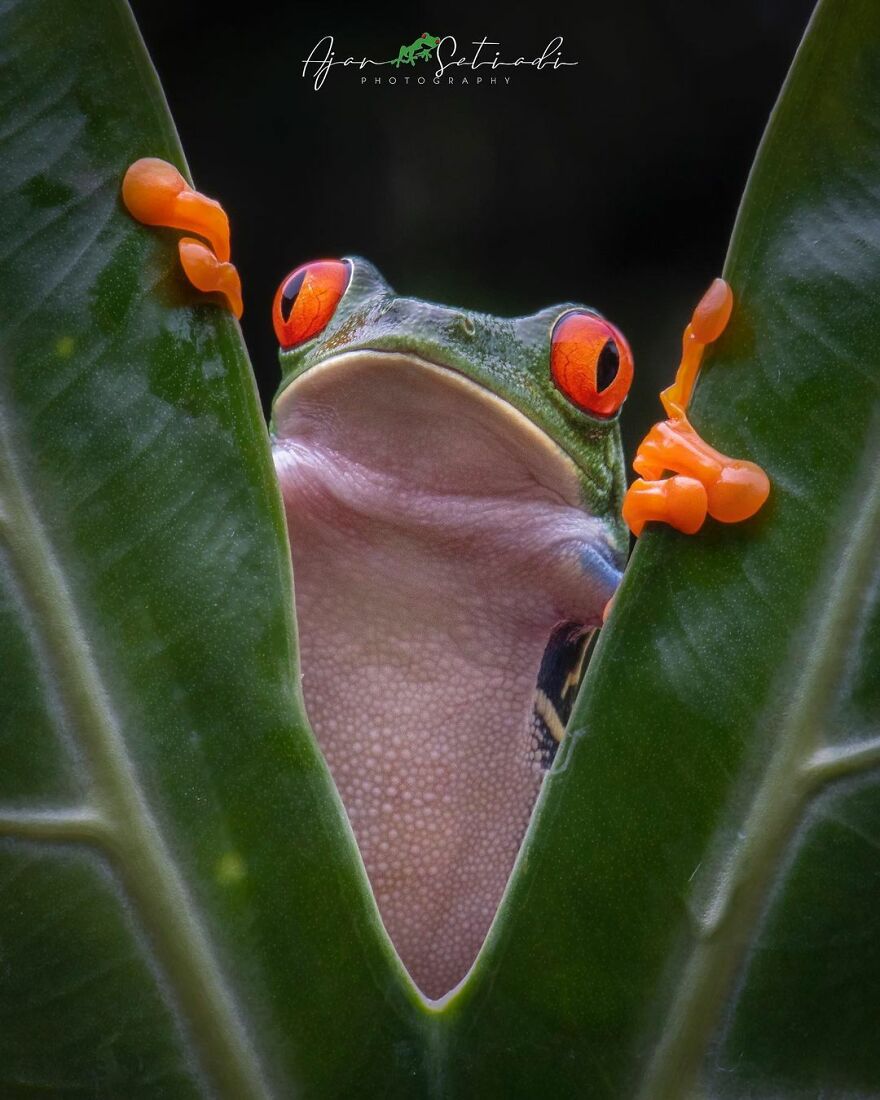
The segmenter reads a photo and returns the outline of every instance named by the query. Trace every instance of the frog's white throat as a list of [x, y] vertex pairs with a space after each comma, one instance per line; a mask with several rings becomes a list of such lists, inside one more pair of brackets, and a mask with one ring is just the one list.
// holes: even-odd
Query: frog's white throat
[[310, 721], [346, 807], [386, 929], [414, 981], [429, 998], [441, 997], [463, 977], [477, 954], [499, 903], [540, 787], [542, 771], [534, 743], [532, 705], [541, 659], [552, 631], [563, 621], [595, 627], [618, 579], [605, 525], [582, 510], [576, 465], [541, 430], [503, 400], [458, 373], [401, 353], [358, 351], [331, 357], [298, 377], [276, 404], [273, 449], [291, 537], [305, 702]]

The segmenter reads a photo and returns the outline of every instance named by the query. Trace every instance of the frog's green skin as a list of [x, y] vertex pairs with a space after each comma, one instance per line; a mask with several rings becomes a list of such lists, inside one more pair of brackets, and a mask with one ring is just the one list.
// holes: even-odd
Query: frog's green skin
[[397, 58], [391, 61], [391, 64], [398, 68], [402, 62], [414, 65], [416, 59], [430, 59], [433, 50], [440, 41], [440, 37], [436, 37], [426, 33], [418, 38], [408, 46], [402, 44]]
[[562, 732], [556, 713], [566, 676], [557, 658], [576, 659], [619, 579], [628, 541], [619, 512], [626, 484], [617, 420], [600, 420], [572, 406], [554, 386], [550, 372], [550, 334], [555, 320], [577, 303], [561, 304], [524, 318], [505, 319], [396, 296], [371, 265], [355, 257], [350, 284], [325, 330], [301, 346], [281, 353], [283, 377], [273, 410], [273, 449], [291, 534], [305, 701], [309, 717], [346, 805], [387, 930], [416, 983], [430, 997], [442, 996], [464, 976], [486, 934], [529, 819], [548, 757], [547, 734]]

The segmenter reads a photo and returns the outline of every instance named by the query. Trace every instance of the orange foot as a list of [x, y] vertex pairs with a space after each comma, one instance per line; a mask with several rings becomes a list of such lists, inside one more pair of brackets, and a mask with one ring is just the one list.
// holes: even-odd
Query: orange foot
[[[686, 534], [694, 533], [701, 527], [707, 513], [722, 522], [733, 523], [749, 518], [756, 513], [767, 499], [770, 487], [766, 473], [754, 463], [725, 456], [707, 444], [688, 421], [686, 411], [706, 346], [718, 338], [726, 327], [733, 305], [732, 291], [724, 280], [716, 279], [697, 307], [683, 337], [682, 359], [672, 386], [663, 391], [661, 398], [669, 419], [654, 425], [639, 447], [633, 465], [641, 477], [629, 489], [624, 500], [623, 517], [635, 535], [639, 535], [646, 522], [653, 520], [667, 523]], [[679, 476], [660, 480], [666, 471]]]
[[210, 247], [186, 237], [180, 241], [180, 256], [184, 270], [191, 282], [202, 291], [218, 291], [225, 295], [230, 308], [237, 318], [242, 315], [241, 286], [236, 268], [230, 262], [230, 237], [228, 217], [219, 203], [193, 190], [174, 166], [158, 158], [142, 158], [131, 165], [125, 175], [122, 186], [123, 201], [131, 216], [145, 224], [172, 228], [196, 233], [210, 243]]

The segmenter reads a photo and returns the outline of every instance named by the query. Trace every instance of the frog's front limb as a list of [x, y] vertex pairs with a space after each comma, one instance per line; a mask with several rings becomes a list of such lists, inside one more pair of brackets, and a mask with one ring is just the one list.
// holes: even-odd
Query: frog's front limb
[[240, 280], [236, 268], [230, 262], [230, 236], [228, 216], [219, 203], [192, 189], [182, 175], [172, 164], [156, 158], [141, 158], [129, 167], [123, 180], [122, 195], [125, 206], [134, 218], [145, 224], [193, 232], [204, 238], [209, 244], [187, 237], [179, 241], [179, 256], [184, 272], [195, 287], [204, 292], [218, 292], [224, 295], [231, 311], [240, 319], [243, 311]]
[[[653, 520], [665, 522], [685, 533], [696, 533], [707, 513], [721, 522], [733, 523], [749, 518], [761, 508], [769, 494], [770, 485], [766, 473], [754, 463], [726, 456], [706, 443], [689, 422], [686, 411], [706, 347], [720, 336], [727, 325], [733, 306], [732, 290], [724, 280], [716, 279], [699, 303], [683, 336], [682, 358], [673, 384], [660, 395], [669, 419], [653, 426], [639, 447], [632, 466], [641, 476], [629, 489], [624, 502], [623, 516], [634, 534], [638, 535], [646, 522]], [[696, 486], [701, 488], [705, 504], [701, 505]], [[660, 480], [665, 472], [672, 472], [676, 477]]]

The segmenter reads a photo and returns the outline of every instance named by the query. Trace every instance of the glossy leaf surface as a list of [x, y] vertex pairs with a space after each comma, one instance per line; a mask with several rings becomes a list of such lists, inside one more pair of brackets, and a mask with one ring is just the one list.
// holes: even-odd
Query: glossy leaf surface
[[488, 945], [464, 988], [441, 1010], [424, 1007], [399, 969], [379, 924], [344, 817], [304, 722], [298, 689], [286, 538], [265, 435], [237, 325], [189, 287], [176, 265], [176, 235], [134, 224], [119, 204], [119, 182], [128, 163], [145, 154], [184, 163], [159, 89], [127, 10], [112, 0], [80, 8], [61, 0], [35, 0], [0, 7], [3, 76], [0, 125], [0, 571], [0, 1095], [320, 1096], [860, 1097], [880, 1092], [875, 1006], [880, 985], [880, 684], [880, 555], [880, 429], [876, 348], [880, 345], [880, 10], [866, 0], [823, 2], [778, 105], [750, 180], [725, 271], [738, 299], [730, 329], [709, 358], [692, 407], [694, 424], [720, 449], [762, 463], [775, 489], [761, 517], [737, 528], [710, 524], [695, 538], [652, 529], [639, 546]]
[[32, 0], [2, 6], [0, 285], [0, 675], [3, 681], [0, 739], [0, 1095], [191, 1096], [213, 1087], [227, 1096], [288, 1095], [298, 1081], [337, 1096], [367, 1071], [389, 1079], [408, 1067], [409, 994], [379, 934], [354, 848], [325, 769], [300, 720], [286, 534], [257, 398], [237, 324], [215, 302], [200, 298], [179, 271], [175, 233], [137, 225], [123, 209], [118, 192], [125, 167], [139, 156], [159, 156], [186, 167], [158, 85], [125, 5], [105, 0], [85, 7], [60, 0]]
[[[600, 645], [495, 940], [492, 973], [470, 993], [472, 1020], [458, 1053], [479, 1085], [535, 1096], [551, 1078], [561, 1093], [608, 1097], [861, 1097], [880, 1094], [880, 1048], [876, 1041], [880, 956], [880, 616], [877, 603], [880, 578], [880, 217], [880, 8], [867, 0], [830, 0], [820, 4], [768, 128], [747, 188], [724, 272], [738, 300], [730, 327], [709, 357], [692, 405], [692, 422], [722, 452], [758, 461], [772, 477], [772, 499], [755, 521], [731, 528], [710, 522], [696, 538], [657, 528], [643, 537], [625, 578], [610, 626]], [[476, 1070], [490, 1048], [497, 1052], [491, 1072]], [[514, 1032], [529, 1039], [499, 1055]]]

